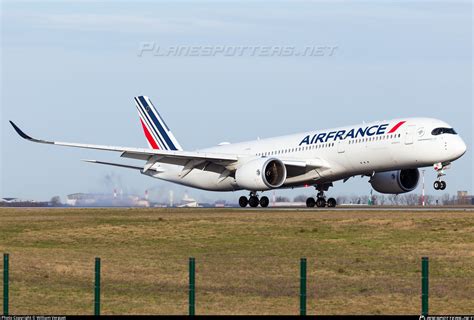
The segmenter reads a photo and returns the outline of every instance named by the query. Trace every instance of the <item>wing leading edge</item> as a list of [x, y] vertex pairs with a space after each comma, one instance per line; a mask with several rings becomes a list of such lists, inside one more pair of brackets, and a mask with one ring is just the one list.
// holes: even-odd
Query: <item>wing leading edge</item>
[[179, 150], [171, 151], [140, 148], [136, 148], [113, 146], [75, 143], [51, 141], [33, 138], [22, 131], [14, 122], [10, 121], [11, 124], [15, 130], [22, 138], [32, 142], [79, 148], [121, 152], [121, 157], [143, 160], [149, 160], [152, 156], [156, 162], [161, 162], [181, 165], [184, 162], [191, 160], [204, 160], [214, 162], [221, 165], [226, 165], [238, 161], [238, 157], [236, 155], [215, 153], [204, 153], [200, 152], [178, 151]]

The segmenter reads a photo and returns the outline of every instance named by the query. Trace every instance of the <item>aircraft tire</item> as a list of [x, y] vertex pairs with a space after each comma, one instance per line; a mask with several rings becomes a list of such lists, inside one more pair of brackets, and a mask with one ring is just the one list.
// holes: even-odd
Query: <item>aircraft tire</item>
[[447, 185], [445, 181], [441, 181], [440, 184], [440, 190], [445, 190]]
[[254, 208], [258, 206], [259, 205], [259, 201], [258, 197], [254, 196], [251, 196], [249, 199], [249, 203], [250, 207]]
[[332, 208], [336, 207], [337, 201], [336, 203], [336, 199], [332, 198], [329, 198], [327, 202], [327, 206]]
[[245, 207], [247, 206], [249, 201], [248, 201], [247, 197], [243, 196], [242, 195], [239, 199], [239, 203], [240, 207], [244, 208]]
[[315, 199], [312, 197], [308, 197], [310, 198], [307, 198], [306, 202], [306, 206], [310, 208], [315, 207], [316, 203]]
[[326, 202], [324, 198], [318, 198], [316, 201], [316, 206], [319, 207], [324, 207], [326, 206]]
[[261, 197], [259, 202], [261, 207], [265, 208], [268, 207], [269, 203], [269, 198], [265, 196], [264, 196], [262, 197]]

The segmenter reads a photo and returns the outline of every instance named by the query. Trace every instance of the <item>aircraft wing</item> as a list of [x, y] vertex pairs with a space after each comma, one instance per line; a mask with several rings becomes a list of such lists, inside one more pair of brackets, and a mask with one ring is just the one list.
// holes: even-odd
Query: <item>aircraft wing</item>
[[[239, 160], [239, 156], [234, 154], [198, 152], [194, 152], [178, 150], [173, 151], [145, 148], [136, 148], [113, 146], [87, 144], [51, 141], [33, 138], [25, 133], [14, 123], [9, 121], [15, 130], [22, 138], [32, 142], [79, 148], [121, 152], [121, 157], [147, 161], [143, 168], [135, 166], [125, 165], [93, 160], [84, 160], [87, 162], [124, 167], [134, 169], [142, 169], [144, 172], [149, 170], [157, 162], [184, 166], [183, 172], [190, 172], [194, 167], [206, 162], [210, 162], [222, 166], [230, 171], [235, 171], [235, 165]], [[302, 171], [328, 168], [329, 166], [324, 160], [317, 158], [309, 160], [295, 159], [287, 159], [283, 158], [282, 161], [289, 170], [289, 176], [302, 174]]]
[[178, 165], [186, 165], [191, 160], [193, 160], [201, 162], [208, 161], [225, 166], [238, 161], [238, 157], [236, 155], [215, 153], [193, 152], [185, 151], [172, 151], [152, 149], [142, 148], [136, 148], [112, 146], [87, 144], [62, 142], [43, 140], [34, 138], [24, 133], [17, 125], [10, 121], [11, 124], [17, 133], [23, 138], [30, 141], [38, 143], [48, 144], [71, 147], [119, 152], [122, 152], [121, 157], [143, 160], [150, 162], [157, 162], [168, 163]]

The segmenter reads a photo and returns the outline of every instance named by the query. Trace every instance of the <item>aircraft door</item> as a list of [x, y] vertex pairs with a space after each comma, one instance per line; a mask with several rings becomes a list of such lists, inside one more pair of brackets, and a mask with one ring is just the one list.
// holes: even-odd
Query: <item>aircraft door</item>
[[345, 141], [343, 140], [339, 140], [337, 146], [338, 149], [338, 153], [344, 153], [345, 151]]
[[405, 132], [405, 144], [410, 145], [408, 144], [413, 144], [414, 140], [415, 129], [415, 125], [408, 125]]

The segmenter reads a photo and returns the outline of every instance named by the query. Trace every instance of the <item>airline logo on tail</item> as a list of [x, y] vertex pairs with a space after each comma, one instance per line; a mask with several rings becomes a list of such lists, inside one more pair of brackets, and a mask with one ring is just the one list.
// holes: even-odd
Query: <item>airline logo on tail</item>
[[148, 97], [144, 96], [139, 96], [134, 98], [139, 115], [142, 127], [150, 148], [165, 150], [182, 150], [180, 145]]

